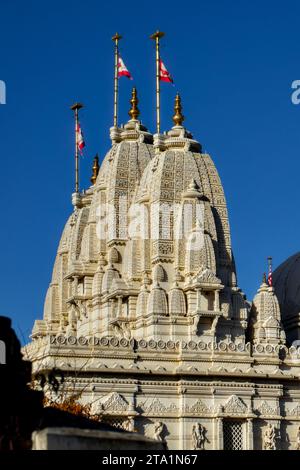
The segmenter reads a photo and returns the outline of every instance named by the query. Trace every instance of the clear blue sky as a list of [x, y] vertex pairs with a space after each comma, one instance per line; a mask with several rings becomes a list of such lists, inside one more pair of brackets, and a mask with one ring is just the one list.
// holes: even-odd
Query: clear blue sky
[[[186, 125], [212, 156], [220, 173], [227, 197], [239, 284], [250, 300], [260, 283], [268, 255], [273, 255], [275, 266], [300, 248], [299, 180], [300, 168], [300, 107], [291, 103], [291, 82], [300, 78], [300, 1], [235, 0], [157, 1], [101, 2], [97, 0], [73, 1], [0, 0], [0, 78], [7, 84], [7, 105], [0, 105], [1, 211], [0, 251], [2, 268], [0, 274], [0, 314], [12, 317], [17, 333], [28, 336], [35, 318], [42, 318], [44, 296], [50, 279], [55, 254], [63, 226], [72, 208], [70, 199], [73, 188], [73, 121], [69, 106], [77, 99], [85, 104], [81, 120], [87, 144], [82, 174], [82, 187], [88, 186], [92, 158], [97, 151], [102, 158], [109, 147], [109, 128], [112, 123], [113, 51], [111, 36], [117, 31], [124, 35], [121, 46], [123, 59], [133, 74], [139, 94], [143, 122], [153, 132], [155, 123], [154, 90], [154, 47], [148, 36], [158, 28], [166, 32], [162, 47], [162, 57], [177, 83], [175, 88], [164, 83], [162, 101], [162, 129], [170, 129], [174, 94], [179, 90], [182, 95]], [[132, 82], [123, 78], [120, 84], [120, 121], [127, 120], [128, 102]]]

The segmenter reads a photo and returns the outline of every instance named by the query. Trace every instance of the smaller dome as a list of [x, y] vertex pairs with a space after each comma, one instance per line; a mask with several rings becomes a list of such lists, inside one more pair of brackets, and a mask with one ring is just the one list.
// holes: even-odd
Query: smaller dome
[[273, 280], [274, 288], [280, 304], [282, 316], [283, 321], [284, 320], [300, 313], [300, 252], [299, 252], [289, 258], [276, 269], [273, 274]]
[[194, 274], [203, 266], [206, 268], [208, 268], [216, 274], [216, 260], [215, 253], [212, 240], [210, 235], [206, 233], [203, 234], [202, 230], [197, 224], [196, 226], [189, 235], [186, 245], [186, 251], [185, 262], [186, 272]]
[[154, 267], [153, 272], [153, 280], [159, 282], [163, 282], [167, 281], [167, 274], [165, 270], [162, 266], [161, 264], [158, 264]]
[[170, 290], [169, 295], [169, 312], [170, 316], [185, 316], [186, 314], [186, 302], [184, 292], [178, 286], [177, 282], [175, 282], [174, 287]]
[[120, 261], [120, 254], [118, 250], [114, 247], [112, 247], [109, 252], [108, 258], [110, 263], [114, 264], [115, 263], [119, 263]]
[[286, 331], [288, 342], [290, 345], [296, 340], [300, 340], [300, 330], [299, 326], [300, 314], [300, 251], [289, 258], [277, 268], [273, 274], [273, 282], [275, 291], [279, 301], [282, 317], [282, 321]]
[[100, 295], [102, 290], [102, 284], [104, 273], [103, 267], [100, 265], [95, 274], [93, 279], [92, 288], [92, 295], [94, 296], [96, 295]]
[[166, 316], [168, 315], [167, 300], [165, 291], [161, 288], [158, 282], [155, 282], [150, 292], [147, 309], [148, 315], [157, 315]]
[[120, 276], [118, 272], [113, 266], [112, 264], [109, 264], [107, 269], [104, 274], [102, 282], [102, 293], [107, 293], [109, 292], [112, 285], [113, 280], [117, 278], [117, 280]]
[[264, 280], [258, 291], [258, 292], [253, 301], [250, 316], [250, 333], [254, 343], [261, 343], [280, 344], [285, 343], [285, 335], [281, 323], [281, 319], [279, 303], [273, 288], [267, 285], [265, 278]]

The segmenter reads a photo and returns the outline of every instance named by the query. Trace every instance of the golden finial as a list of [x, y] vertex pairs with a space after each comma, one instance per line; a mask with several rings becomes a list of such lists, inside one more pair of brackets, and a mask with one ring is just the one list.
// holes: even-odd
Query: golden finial
[[76, 102], [75, 104], [70, 107], [70, 109], [74, 111], [78, 111], [79, 109], [83, 108], [83, 104]]
[[150, 39], [156, 40], [161, 38], [164, 37], [165, 33], [158, 30], [150, 36]]
[[137, 97], [137, 91], [135, 87], [132, 90], [132, 97], [130, 101], [131, 105], [131, 109], [130, 109], [129, 113], [128, 113], [132, 120], [137, 120], [138, 116], [139, 116], [140, 112], [137, 106], [139, 101]]
[[92, 176], [90, 182], [91, 180], [92, 185], [95, 185], [96, 181], [99, 171], [100, 167], [99, 166], [99, 160], [98, 153], [93, 160], [93, 164], [92, 171], [93, 171]]
[[176, 127], [177, 126], [181, 126], [184, 120], [184, 115], [183, 117], [182, 111], [181, 98], [179, 94], [177, 94], [175, 100], [175, 104], [174, 111], [175, 113], [173, 117], [173, 121]]
[[120, 35], [116, 32], [116, 33], [112, 38], [113, 41], [116, 42], [118, 42], [121, 38], [122, 40], [122, 36]]

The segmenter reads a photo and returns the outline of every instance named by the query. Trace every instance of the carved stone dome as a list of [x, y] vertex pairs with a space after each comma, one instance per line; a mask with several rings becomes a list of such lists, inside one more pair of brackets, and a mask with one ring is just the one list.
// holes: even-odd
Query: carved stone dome
[[[183, 126], [177, 124], [168, 133], [152, 136], [137, 119], [132, 119], [121, 128], [113, 127], [110, 132], [112, 147], [104, 158], [95, 183], [84, 192], [73, 196], [74, 211], [67, 224], [60, 243], [45, 306], [44, 319], [35, 325], [33, 337], [48, 334], [63, 334], [69, 331], [78, 335], [97, 334], [110, 337], [117, 333], [124, 335], [130, 327], [133, 338], [188, 338], [197, 340], [200, 333], [208, 340], [234, 335], [239, 341], [243, 340], [246, 326], [247, 310], [242, 292], [237, 287], [226, 202], [222, 185], [216, 168], [210, 156], [202, 151], [201, 146]], [[139, 212], [145, 217], [137, 222]], [[140, 230], [130, 232], [136, 224]], [[158, 219], [155, 209], [158, 205]], [[171, 210], [164, 213], [166, 207]]]
[[300, 328], [299, 324], [300, 316], [300, 254], [299, 252], [290, 257], [277, 268], [273, 274], [273, 282], [275, 291], [279, 301], [282, 319], [289, 341], [291, 342], [300, 338]]
[[251, 338], [255, 344], [262, 342], [264, 343], [277, 344], [285, 344], [285, 334], [282, 327], [279, 303], [273, 287], [268, 286], [265, 278], [263, 282], [254, 298], [250, 314], [250, 324]]
[[[235, 270], [231, 247], [230, 231], [225, 197], [222, 185], [216, 168], [210, 156], [202, 153], [200, 144], [192, 138], [191, 134], [182, 126], [175, 126], [164, 136], [154, 137], [154, 148], [161, 149], [150, 162], [145, 170], [134, 202], [141, 204], [155, 204], [161, 206], [177, 207], [182, 214], [186, 206], [193, 207], [191, 233], [196, 230], [199, 219], [196, 212], [196, 206], [202, 207], [204, 226], [204, 243], [203, 252], [196, 255], [199, 259], [198, 266], [195, 266], [194, 275], [204, 261], [210, 269], [216, 270], [224, 285], [233, 285], [235, 281]], [[171, 241], [170, 243], [164, 242], [152, 245], [153, 252], [157, 249], [156, 263], [163, 258], [171, 260], [175, 263], [175, 268], [189, 270], [189, 266], [184, 266], [185, 262], [183, 241], [176, 244]], [[165, 238], [166, 223], [162, 221], [163, 228], [158, 235], [159, 240]], [[171, 227], [176, 223], [176, 215], [171, 215]], [[188, 265], [195, 264], [187, 260]], [[173, 271], [170, 278], [173, 278]]]

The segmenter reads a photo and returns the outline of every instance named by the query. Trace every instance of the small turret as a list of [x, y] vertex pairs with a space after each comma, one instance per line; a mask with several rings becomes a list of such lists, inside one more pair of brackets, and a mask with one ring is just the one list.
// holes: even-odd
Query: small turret
[[256, 344], [262, 343], [265, 344], [285, 344], [285, 334], [281, 322], [281, 316], [279, 303], [274, 291], [273, 287], [268, 285], [266, 275], [264, 274], [262, 283], [253, 301], [250, 316], [250, 336], [252, 341]]

